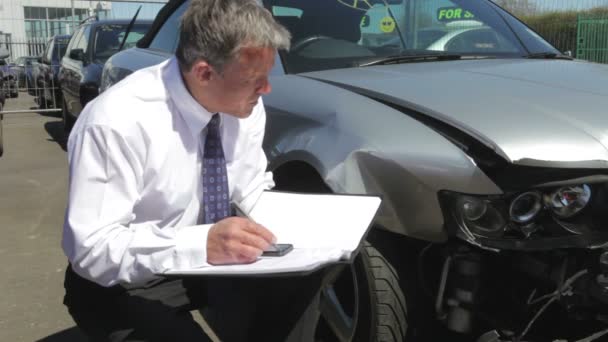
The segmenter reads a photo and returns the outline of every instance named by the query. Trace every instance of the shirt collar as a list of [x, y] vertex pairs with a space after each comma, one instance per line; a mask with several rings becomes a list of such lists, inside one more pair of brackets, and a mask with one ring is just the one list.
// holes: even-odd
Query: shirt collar
[[193, 136], [199, 136], [201, 132], [207, 125], [214, 113], [211, 113], [194, 99], [186, 87], [176, 58], [174, 55], [168, 62], [163, 69], [162, 74], [167, 92], [172, 100], [179, 113], [185, 121]]

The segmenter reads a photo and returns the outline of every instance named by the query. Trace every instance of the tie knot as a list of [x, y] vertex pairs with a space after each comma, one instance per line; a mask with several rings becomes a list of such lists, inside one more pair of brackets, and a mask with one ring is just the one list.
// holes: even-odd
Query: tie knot
[[220, 119], [220, 115], [217, 113], [213, 115], [211, 119], [208, 123], [207, 127], [210, 129], [217, 129], [218, 125], [219, 127]]

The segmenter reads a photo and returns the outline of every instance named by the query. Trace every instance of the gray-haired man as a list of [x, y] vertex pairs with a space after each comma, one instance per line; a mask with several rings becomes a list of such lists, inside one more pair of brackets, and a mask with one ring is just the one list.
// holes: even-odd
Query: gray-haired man
[[193, 0], [182, 18], [180, 41], [175, 58], [133, 74], [92, 101], [81, 114], [69, 138], [70, 189], [62, 245], [70, 263], [65, 279], [66, 295], [64, 301], [77, 324], [95, 341], [199, 341], [208, 339], [189, 311], [209, 304], [214, 309], [219, 335], [224, 340], [283, 341], [320, 285], [317, 277], [291, 279], [164, 279], [156, 275], [169, 268], [188, 268], [216, 264], [253, 262], [274, 240], [273, 234], [264, 227], [244, 218], [230, 217], [229, 201], [237, 201], [247, 210], [252, 207], [261, 192], [273, 186], [272, 175], [266, 172], [266, 159], [261, 147], [265, 125], [265, 111], [260, 97], [271, 90], [268, 78], [277, 50], [289, 47], [289, 33], [274, 21], [271, 15], [252, 0]]

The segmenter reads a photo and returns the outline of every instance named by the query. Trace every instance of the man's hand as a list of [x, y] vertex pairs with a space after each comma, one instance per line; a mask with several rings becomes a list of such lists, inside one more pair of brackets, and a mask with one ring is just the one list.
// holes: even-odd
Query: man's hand
[[248, 263], [255, 261], [276, 239], [272, 233], [264, 227], [248, 219], [239, 217], [229, 217], [218, 222], [211, 227], [208, 234], [207, 243], [207, 262], [211, 264]]

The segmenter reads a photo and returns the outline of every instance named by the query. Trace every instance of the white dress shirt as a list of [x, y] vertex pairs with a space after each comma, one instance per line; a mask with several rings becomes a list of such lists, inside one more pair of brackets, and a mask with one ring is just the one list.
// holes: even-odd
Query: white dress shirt
[[[186, 89], [175, 57], [158, 65], [139, 70], [103, 93], [84, 108], [73, 129], [68, 141], [69, 179], [69, 195], [63, 231], [62, 247], [76, 273], [103, 286], [119, 284], [143, 284], [157, 278], [156, 274], [168, 269], [181, 269], [208, 265], [206, 254], [207, 234], [211, 225], [197, 225], [202, 200], [201, 153], [205, 135], [204, 129], [212, 115], [192, 97]], [[227, 164], [230, 198], [248, 211], [252, 208], [262, 191], [273, 187], [272, 174], [266, 171], [267, 161], [262, 147], [265, 125], [265, 111], [261, 99], [249, 117], [243, 120], [220, 112], [222, 141]]]

